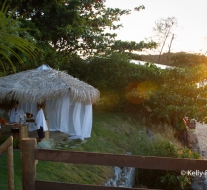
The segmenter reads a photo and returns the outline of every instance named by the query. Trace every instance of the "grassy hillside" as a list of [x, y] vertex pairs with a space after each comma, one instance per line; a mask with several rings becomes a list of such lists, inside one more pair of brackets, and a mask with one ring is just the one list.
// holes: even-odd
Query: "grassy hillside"
[[[121, 113], [116, 113], [94, 112], [93, 122], [92, 137], [88, 141], [73, 149], [72, 151], [79, 151], [98, 152], [105, 153], [124, 154], [129, 151], [133, 154], [146, 155], [161, 155], [165, 156], [169, 155], [169, 150], [165, 145], [169, 146], [169, 142], [172, 142], [173, 147], [180, 148], [181, 146], [173, 137], [173, 131], [166, 126], [156, 125], [150, 129], [155, 132], [152, 139], [146, 134], [145, 121], [138, 118], [134, 115], [130, 115]], [[113, 167], [68, 164], [51, 162], [39, 161], [37, 165], [37, 171], [36, 176], [38, 180], [42, 180], [60, 182], [103, 185], [109, 178], [113, 176]], [[21, 184], [21, 158], [19, 150], [15, 150], [14, 153], [15, 181], [15, 190], [19, 190], [22, 189]], [[0, 177], [1, 181], [0, 186], [1, 190], [7, 189], [7, 176], [6, 153], [0, 156]], [[82, 141], [76, 139], [73, 143], [63, 147], [62, 150], [71, 150], [71, 146]]]

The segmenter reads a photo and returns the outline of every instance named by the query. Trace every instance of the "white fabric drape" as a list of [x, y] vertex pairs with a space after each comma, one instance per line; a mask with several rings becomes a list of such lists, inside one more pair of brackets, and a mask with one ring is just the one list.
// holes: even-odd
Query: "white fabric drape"
[[[84, 141], [84, 138], [90, 138], [91, 136], [92, 124], [92, 104], [86, 105], [81, 103], [75, 102], [71, 102], [69, 96], [63, 96], [58, 99], [52, 100], [48, 100], [46, 103], [46, 117], [49, 121], [49, 125], [48, 127], [49, 131], [60, 131], [71, 135], [75, 138], [79, 138]], [[31, 114], [36, 115], [36, 103], [30, 104], [25, 103], [23, 104], [20, 103], [20, 107], [26, 112], [33, 113]], [[29, 130], [31, 131], [36, 130], [36, 129], [33, 124], [29, 124]]]

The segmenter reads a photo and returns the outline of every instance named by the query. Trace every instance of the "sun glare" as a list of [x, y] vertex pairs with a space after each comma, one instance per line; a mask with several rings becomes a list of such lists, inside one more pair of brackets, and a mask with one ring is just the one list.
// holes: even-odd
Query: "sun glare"
[[157, 87], [153, 82], [147, 81], [143, 81], [145, 82], [135, 82], [131, 83], [126, 87], [125, 96], [128, 101], [134, 104], [139, 104], [143, 102], [144, 100], [148, 99], [155, 94]]

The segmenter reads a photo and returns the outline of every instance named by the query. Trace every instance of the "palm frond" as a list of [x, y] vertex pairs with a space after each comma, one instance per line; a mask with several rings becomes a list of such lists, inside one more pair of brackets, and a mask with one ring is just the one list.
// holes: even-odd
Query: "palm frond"
[[6, 74], [6, 70], [4, 65], [2, 61], [0, 59], [0, 63], [3, 69], [3, 72], [5, 76]]
[[[27, 28], [23, 28], [17, 27], [17, 24], [23, 15], [20, 16], [16, 19], [12, 19], [13, 14], [15, 13], [16, 9], [12, 10], [7, 16], [9, 6], [4, 3], [0, 11], [0, 54], [8, 60], [8, 61], [11, 65], [14, 71], [15, 71], [15, 67], [10, 58], [10, 55], [14, 56], [21, 64], [23, 63], [23, 59], [15, 52], [15, 48], [21, 52], [29, 58], [31, 59], [38, 55], [37, 54], [39, 50], [38, 49], [33, 43], [18, 36], [19, 32], [30, 30]], [[1, 65], [3, 64], [2, 62]]]

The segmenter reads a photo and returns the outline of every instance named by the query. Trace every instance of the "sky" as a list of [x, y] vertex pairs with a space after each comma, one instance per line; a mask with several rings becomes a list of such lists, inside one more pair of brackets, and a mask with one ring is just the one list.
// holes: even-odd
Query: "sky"
[[[131, 14], [126, 16], [122, 16], [120, 22], [124, 27], [116, 31], [117, 35], [117, 39], [125, 41], [134, 41], [138, 42], [149, 38], [154, 35], [153, 30], [154, 25], [155, 27], [155, 22], [162, 18], [163, 19], [170, 17], [177, 17], [177, 26], [174, 30], [175, 38], [172, 43], [171, 52], [178, 52], [182, 51], [190, 53], [200, 53], [205, 54], [207, 51], [207, 0], [127, 0], [123, 1], [117, 0], [106, 0], [105, 5], [107, 7], [125, 9], [130, 9], [132, 10]], [[138, 12], [134, 11], [134, 7], [137, 7], [141, 5], [145, 5], [145, 9]], [[167, 51], [167, 45], [165, 51]]]

